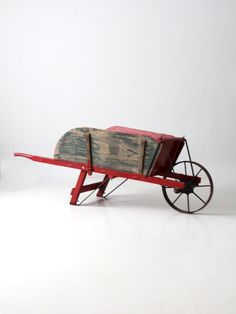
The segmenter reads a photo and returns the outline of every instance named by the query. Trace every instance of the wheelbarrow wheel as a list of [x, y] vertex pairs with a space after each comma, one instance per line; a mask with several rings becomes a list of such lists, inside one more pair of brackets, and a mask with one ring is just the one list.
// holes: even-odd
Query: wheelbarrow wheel
[[[178, 211], [182, 213], [186, 213], [191, 214], [199, 211], [203, 209], [210, 201], [212, 197], [214, 188], [212, 179], [207, 169], [200, 164], [196, 162], [184, 161], [180, 161], [173, 166], [172, 171], [174, 173], [179, 173], [191, 176], [201, 177], [201, 181], [198, 185], [194, 180], [186, 181], [186, 186], [182, 189], [178, 189], [165, 186], [162, 186], [163, 195], [168, 204], [173, 208]], [[177, 182], [181, 180], [176, 179]]]

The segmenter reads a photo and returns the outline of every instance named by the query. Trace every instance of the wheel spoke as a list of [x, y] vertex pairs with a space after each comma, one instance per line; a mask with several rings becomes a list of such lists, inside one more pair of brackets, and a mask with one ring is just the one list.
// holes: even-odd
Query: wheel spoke
[[178, 199], [180, 198], [183, 193], [182, 193], [179, 195], [178, 196], [172, 204], [175, 204]]
[[211, 187], [211, 185], [200, 185], [196, 186], [196, 188], [201, 187]]
[[187, 200], [188, 212], [190, 212], [190, 208], [189, 199], [189, 194], [187, 194]]
[[186, 162], [184, 162], [184, 165], [185, 175], [187, 175], [187, 171]]
[[203, 169], [201, 168], [197, 173], [195, 176], [197, 177], [198, 175]]
[[193, 191], [193, 194], [198, 198], [205, 204], [207, 203], [198, 195]]
[[193, 165], [192, 162], [190, 162], [192, 173], [193, 176], [195, 176], [194, 173]]

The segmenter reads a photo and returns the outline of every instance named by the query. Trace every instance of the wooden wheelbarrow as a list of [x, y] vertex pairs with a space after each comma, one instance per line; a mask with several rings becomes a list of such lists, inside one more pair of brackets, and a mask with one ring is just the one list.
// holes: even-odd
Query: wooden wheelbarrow
[[[208, 171], [200, 164], [192, 161], [187, 141], [184, 137], [177, 137], [172, 135], [162, 134], [117, 126], [104, 130], [86, 127], [73, 129], [64, 134], [57, 144], [55, 149], [54, 158], [49, 158], [21, 153], [15, 153], [14, 156], [24, 157], [39, 162], [71, 168], [80, 169], [80, 173], [76, 185], [72, 190], [70, 204], [73, 205], [80, 205], [93, 193], [97, 190], [97, 196], [105, 198], [129, 179], [161, 185], [164, 197], [169, 205], [176, 210], [186, 213], [194, 213], [204, 208], [211, 200], [213, 193], [213, 181]], [[103, 174], [104, 180], [90, 184], [85, 184], [86, 175], [92, 175], [93, 172]], [[124, 181], [107, 194], [104, 194], [110, 180], [118, 177], [124, 178]], [[188, 155], [188, 160], [176, 162], [184, 146], [186, 147]], [[92, 191], [85, 199], [78, 203], [80, 194], [88, 191]]]

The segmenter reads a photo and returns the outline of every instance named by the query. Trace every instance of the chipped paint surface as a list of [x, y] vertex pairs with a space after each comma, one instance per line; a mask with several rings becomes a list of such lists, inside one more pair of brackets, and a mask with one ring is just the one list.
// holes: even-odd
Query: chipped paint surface
[[59, 141], [55, 149], [54, 157], [57, 159], [62, 159], [77, 162], [87, 163], [86, 144], [86, 134], [91, 133], [92, 164], [101, 167], [134, 173], [138, 173], [139, 165], [140, 146], [142, 139], [146, 140], [146, 147], [145, 151], [143, 173], [147, 174], [157, 153], [160, 144], [149, 137], [145, 136], [134, 135], [117, 132], [112, 132], [105, 130], [84, 127], [82, 128], [76, 128], [69, 131], [64, 134]]

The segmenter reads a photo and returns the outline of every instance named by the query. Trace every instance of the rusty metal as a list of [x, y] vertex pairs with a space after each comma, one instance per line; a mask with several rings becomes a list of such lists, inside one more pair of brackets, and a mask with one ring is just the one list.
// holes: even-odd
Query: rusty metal
[[[167, 202], [171, 207], [180, 212], [185, 213], [194, 213], [199, 211], [205, 207], [210, 201], [212, 197], [214, 189], [213, 181], [207, 169], [200, 164], [196, 162], [190, 161], [182, 161], [175, 164], [173, 168], [179, 165], [183, 164], [185, 173], [187, 173], [187, 164], [189, 164], [193, 173], [194, 173], [194, 168], [193, 170], [194, 165], [200, 168], [196, 175], [191, 178], [191, 175], [186, 182], [184, 188], [170, 188], [163, 186], [162, 189], [164, 197]], [[193, 195], [200, 200], [201, 204], [198, 208], [191, 208], [191, 203], [190, 196]], [[209, 188], [209, 192], [206, 190], [207, 195], [205, 200], [194, 190], [197, 188]], [[200, 185], [201, 181], [195, 179], [199, 176], [201, 172], [204, 173], [209, 183]], [[186, 209], [183, 208], [183, 204], [179, 205], [177, 204], [179, 199], [184, 195], [186, 195]], [[171, 199], [170, 192], [174, 195], [178, 194], [174, 200]]]

